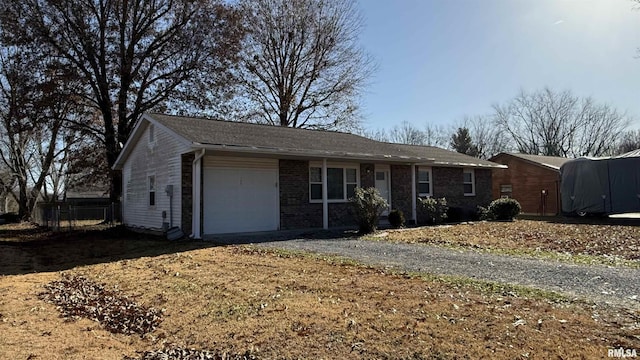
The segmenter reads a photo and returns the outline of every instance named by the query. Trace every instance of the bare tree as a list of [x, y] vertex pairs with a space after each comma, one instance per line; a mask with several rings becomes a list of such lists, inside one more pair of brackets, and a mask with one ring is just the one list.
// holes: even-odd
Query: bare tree
[[466, 116], [459, 127], [467, 128], [472, 139], [474, 145], [477, 149], [477, 157], [484, 159], [488, 159], [501, 152], [510, 150], [510, 140], [502, 130], [496, 126], [493, 118], [489, 116], [474, 116], [472, 117]]
[[369, 130], [361, 129], [360, 131], [356, 131], [355, 133], [361, 136], [378, 141], [383, 142], [390, 142], [390, 138], [388, 133], [385, 129]]
[[615, 153], [617, 155], [629, 152], [640, 149], [640, 130], [631, 130], [624, 133], [620, 139], [617, 146], [618, 146]]
[[[221, 75], [228, 73], [234, 63], [242, 34], [237, 25], [241, 15], [228, 5], [208, 0], [161, 0], [157, 1], [135, 0], [0, 0], [0, 23], [7, 35], [3, 41], [19, 44], [34, 43], [43, 51], [57, 57], [62, 65], [81, 75], [85, 85], [81, 94], [86, 102], [98, 110], [102, 118], [102, 128], [96, 129], [87, 125], [87, 130], [92, 131], [101, 139], [109, 168], [113, 165], [135, 122], [143, 112], [154, 110], [169, 110], [175, 112], [194, 112], [213, 105], [215, 101], [206, 96], [209, 90], [225, 84], [227, 78]], [[114, 189], [111, 194], [114, 201], [119, 194]], [[113, 174], [113, 183], [119, 183], [117, 174]]]
[[248, 120], [283, 126], [326, 129], [342, 129], [351, 130], [358, 125], [358, 96], [374, 68], [371, 58], [359, 47], [358, 38], [362, 25], [362, 19], [353, 0], [242, 0], [242, 10], [246, 17], [247, 36], [243, 51], [244, 80], [243, 84], [249, 101], [258, 111], [248, 115]]
[[22, 47], [2, 47], [0, 51], [0, 160], [9, 173], [9, 180], [3, 180], [3, 187], [17, 200], [19, 217], [26, 220], [30, 217], [35, 204], [42, 191], [47, 192], [47, 180], [55, 163], [61, 161], [61, 155], [64, 151], [65, 144], [61, 137], [72, 130], [65, 128], [66, 121], [78, 111], [74, 74], [57, 66], [55, 59], [47, 56], [40, 56], [26, 45]]
[[418, 145], [425, 145], [426, 141], [425, 133], [407, 121], [403, 121], [400, 125], [396, 125], [390, 130], [389, 134], [389, 138], [390, 142], [403, 144]]
[[449, 148], [449, 138], [447, 132], [443, 126], [440, 126], [428, 124], [425, 128], [424, 132], [424, 145], [433, 146], [442, 148], [447, 149]]
[[424, 132], [405, 120], [401, 124], [393, 126], [390, 130], [380, 129], [373, 131], [363, 131], [357, 132], [363, 136], [377, 141], [415, 145], [434, 146], [444, 148], [448, 148], [448, 136], [443, 127], [439, 126], [426, 125]]
[[628, 123], [626, 116], [607, 105], [598, 104], [590, 98], [579, 98], [568, 91], [558, 92], [545, 88], [544, 90], [531, 93], [521, 92], [516, 98], [504, 105], [494, 105], [496, 124], [513, 139], [516, 148], [522, 153], [569, 157], [590, 156], [598, 156], [608, 154], [615, 145], [615, 141], [624, 130]]

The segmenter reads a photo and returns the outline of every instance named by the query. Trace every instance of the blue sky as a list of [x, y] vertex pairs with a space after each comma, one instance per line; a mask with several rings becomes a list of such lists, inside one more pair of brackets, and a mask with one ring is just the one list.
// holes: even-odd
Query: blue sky
[[390, 128], [406, 120], [422, 129], [427, 124], [449, 126], [461, 121], [466, 116], [490, 114], [492, 104], [506, 102], [516, 96], [520, 90], [533, 91], [547, 86], [555, 90], [570, 90], [577, 96], [591, 96], [597, 101], [609, 104], [633, 117], [632, 128], [640, 129], [640, 45], [640, 10], [633, 10], [635, 3], [627, 0], [359, 0], [366, 25], [361, 36], [362, 47], [376, 59], [378, 70], [364, 94], [362, 105], [365, 118], [365, 127], [371, 129]]

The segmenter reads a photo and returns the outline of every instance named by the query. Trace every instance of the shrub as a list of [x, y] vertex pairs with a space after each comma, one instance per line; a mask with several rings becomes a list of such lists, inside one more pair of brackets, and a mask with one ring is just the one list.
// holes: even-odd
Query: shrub
[[479, 206], [477, 206], [477, 218], [480, 220], [490, 220], [492, 219], [488, 209], [487, 207]]
[[490, 217], [495, 220], [506, 220], [510, 221], [521, 212], [521, 207], [517, 200], [510, 198], [501, 198], [495, 200], [491, 203], [487, 209]]
[[399, 228], [404, 227], [406, 219], [405, 218], [404, 214], [401, 210], [395, 209], [389, 213], [388, 218], [390, 225], [395, 228]]
[[422, 213], [426, 218], [428, 224], [441, 224], [447, 217], [448, 206], [445, 198], [436, 199], [434, 198], [418, 198], [419, 208]]
[[357, 187], [355, 190], [354, 196], [348, 200], [352, 205], [354, 214], [359, 226], [359, 231], [364, 234], [373, 232], [376, 230], [380, 216], [388, 205], [385, 199], [381, 197], [376, 188], [370, 187], [365, 189]]

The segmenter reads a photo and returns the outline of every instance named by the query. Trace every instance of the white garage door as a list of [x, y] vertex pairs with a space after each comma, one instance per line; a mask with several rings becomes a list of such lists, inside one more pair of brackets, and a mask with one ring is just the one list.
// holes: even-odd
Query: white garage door
[[[213, 161], [210, 159], [205, 161], [203, 189], [203, 226], [204, 234], [213, 234], [277, 230], [279, 226], [277, 175], [277, 169], [270, 164], [265, 165], [262, 161], [256, 168], [228, 167], [205, 167]], [[243, 161], [235, 165], [242, 165]]]

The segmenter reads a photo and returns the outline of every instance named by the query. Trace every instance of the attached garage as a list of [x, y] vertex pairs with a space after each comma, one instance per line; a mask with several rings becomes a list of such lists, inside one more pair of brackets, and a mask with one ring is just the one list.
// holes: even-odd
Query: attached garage
[[203, 234], [211, 234], [279, 230], [279, 224], [278, 159], [205, 156], [203, 164]]

